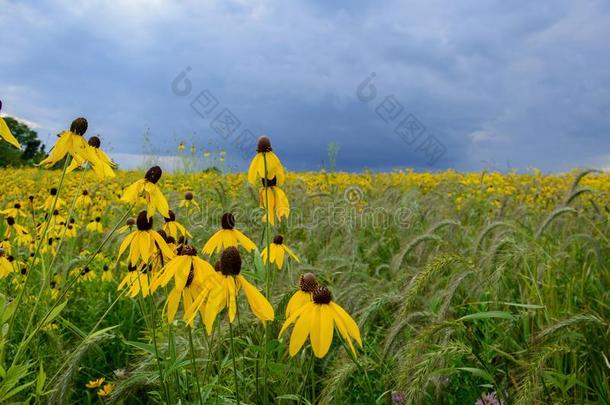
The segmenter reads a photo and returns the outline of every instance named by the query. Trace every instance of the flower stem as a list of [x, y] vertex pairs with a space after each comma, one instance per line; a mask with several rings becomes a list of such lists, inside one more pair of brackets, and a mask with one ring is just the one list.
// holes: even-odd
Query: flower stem
[[[265, 205], [266, 217], [265, 226], [266, 248], [267, 253], [265, 267], [265, 273], [266, 295], [267, 299], [271, 301], [270, 270], [270, 220], [268, 186], [268, 171], [266, 153], [263, 153], [264, 173], [265, 180], [264, 178], [263, 184], [265, 193]], [[270, 336], [269, 324], [265, 323], [264, 353], [263, 376], [263, 389], [264, 403], [267, 403], [268, 399], [268, 386], [267, 382], [268, 370], [268, 356], [267, 349]]]
[[231, 350], [231, 354], [233, 366], [234, 379], [235, 387], [236, 401], [238, 405], [240, 404], [239, 390], [238, 386], [238, 382], [236, 364], [235, 356], [234, 341], [234, 337], [233, 333], [232, 324], [230, 320], [229, 321], [230, 338]]
[[189, 337], [189, 341], [193, 371], [196, 383], [196, 385], [200, 402], [203, 405], [203, 398], [202, 396], [200, 384], [198, 376], [198, 372], [196, 364], [196, 360], [194, 347], [191, 328], [187, 325]]
[[[32, 273], [31, 268], [34, 265], [42, 244], [45, 239], [56, 207], [64, 181], [70, 161], [70, 156], [66, 156], [56, 195], [50, 208], [47, 214], [47, 219], [40, 239], [36, 246], [35, 252], [31, 257], [30, 266], [28, 266], [28, 270], [23, 285], [16, 302], [15, 310], [12, 315], [8, 325], [8, 328], [6, 333], [7, 341], [9, 340], [14, 321], [24, 295], [31, 273]], [[21, 348], [26, 333], [24, 332], [15, 357], [12, 363], [14, 365]], [[4, 363], [4, 350], [7, 344], [4, 344], [0, 350], [0, 365]]]

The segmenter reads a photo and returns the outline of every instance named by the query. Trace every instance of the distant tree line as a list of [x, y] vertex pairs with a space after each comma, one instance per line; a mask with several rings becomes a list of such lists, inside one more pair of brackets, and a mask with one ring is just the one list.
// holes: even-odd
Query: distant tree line
[[22, 146], [21, 150], [18, 149], [6, 142], [0, 140], [0, 167], [9, 167], [32, 166], [41, 160], [45, 157], [45, 146], [39, 138], [37, 132], [28, 127], [27, 125], [11, 117], [3, 117], [7, 125], [12, 133]]

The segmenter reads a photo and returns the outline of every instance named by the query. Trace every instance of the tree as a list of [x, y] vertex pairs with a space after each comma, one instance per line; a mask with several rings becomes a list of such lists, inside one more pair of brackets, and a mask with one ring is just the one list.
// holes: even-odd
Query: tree
[[0, 167], [15, 166], [29, 166], [33, 165], [44, 158], [45, 154], [45, 146], [39, 138], [37, 132], [28, 127], [27, 125], [11, 117], [3, 117], [12, 133], [22, 146], [21, 150], [18, 149], [4, 141], [0, 141]]

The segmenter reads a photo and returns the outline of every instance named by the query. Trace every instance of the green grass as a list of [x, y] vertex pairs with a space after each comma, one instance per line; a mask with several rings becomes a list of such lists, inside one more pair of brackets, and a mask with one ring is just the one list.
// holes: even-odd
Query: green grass
[[[456, 185], [442, 184], [430, 192], [387, 190], [369, 190], [355, 206], [344, 198], [344, 186], [332, 187], [330, 192], [312, 195], [296, 184], [286, 186], [294, 211], [292, 219], [278, 229], [303, 261], [273, 274], [271, 299], [277, 319], [268, 325], [270, 337], [265, 348], [264, 327], [251, 313], [242, 295], [239, 303], [238, 320], [233, 326], [236, 371], [231, 356], [230, 332], [224, 311], [212, 337], [207, 337], [200, 325], [192, 331], [192, 350], [188, 330], [182, 321], [169, 326], [161, 319], [166, 295], [164, 290], [142, 300], [119, 297], [115, 283], [100, 283], [102, 261], [94, 260], [95, 282], [78, 282], [67, 295], [67, 304], [52, 322], [59, 327], [37, 332], [14, 367], [9, 368], [29, 319], [34, 300], [42, 281], [39, 266], [32, 268], [31, 290], [17, 311], [13, 329], [7, 337], [7, 312], [17, 292], [10, 278], [0, 280], [4, 299], [2, 338], [6, 359], [0, 372], [0, 402], [99, 403], [95, 390], [85, 388], [86, 381], [103, 376], [116, 387], [102, 402], [136, 404], [168, 401], [172, 403], [234, 403], [236, 383], [243, 403], [300, 403], [351, 404], [392, 403], [392, 394], [410, 404], [472, 404], [492, 390], [506, 404], [610, 404], [610, 274], [608, 270], [610, 252], [608, 215], [599, 211], [584, 194], [565, 189], [565, 198], [546, 209], [534, 210], [509, 202], [497, 211], [487, 199], [470, 198], [459, 211], [447, 193]], [[331, 350], [324, 359], [314, 359], [308, 344], [294, 359], [287, 355], [287, 339], [277, 340], [286, 303], [295, 290], [299, 274], [311, 271], [330, 287], [336, 301], [358, 321], [365, 345], [353, 361], [336, 333]], [[239, 228], [261, 246], [260, 212], [249, 215], [258, 205], [256, 192], [245, 186], [239, 192], [240, 198], [232, 199], [218, 176], [216, 191], [200, 190], [210, 209], [190, 214], [177, 210], [178, 220], [192, 232], [198, 249], [217, 227], [218, 213], [228, 209], [236, 213]], [[69, 275], [87, 260], [81, 249], [93, 251], [102, 239], [69, 239], [56, 261], [54, 273]], [[266, 274], [256, 270], [252, 255], [245, 256], [244, 274], [263, 289]], [[55, 300], [46, 292], [34, 316], [36, 325]], [[109, 229], [125, 207], [110, 205], [103, 220]], [[120, 238], [113, 237], [103, 252], [112, 265]], [[126, 269], [112, 268], [118, 280]], [[267, 372], [263, 371], [263, 352], [267, 352]]]

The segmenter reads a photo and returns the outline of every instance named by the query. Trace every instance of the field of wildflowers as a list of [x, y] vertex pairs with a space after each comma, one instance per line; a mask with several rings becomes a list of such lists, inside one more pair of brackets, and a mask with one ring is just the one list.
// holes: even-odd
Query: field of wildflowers
[[[248, 173], [197, 172], [172, 174], [155, 165], [136, 172], [117, 171], [97, 137], [86, 138], [88, 122], [80, 117], [61, 136], [38, 168], [0, 169], [0, 403], [154, 403], [499, 404], [610, 403], [610, 284], [609, 261], [610, 175], [592, 170], [562, 174], [477, 173], [396, 171], [391, 173], [288, 172], [268, 137], [260, 137]], [[2, 139], [19, 146], [2, 126]]]

